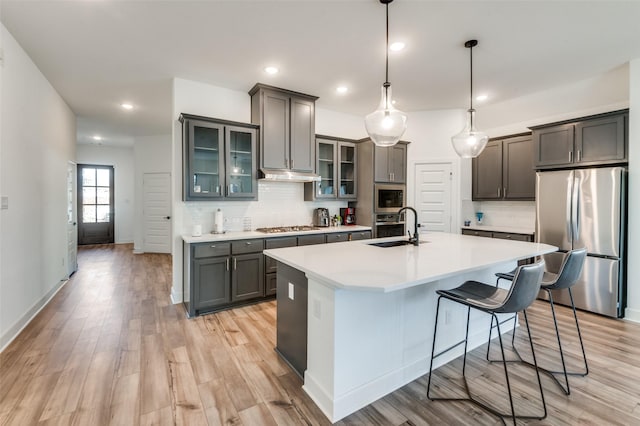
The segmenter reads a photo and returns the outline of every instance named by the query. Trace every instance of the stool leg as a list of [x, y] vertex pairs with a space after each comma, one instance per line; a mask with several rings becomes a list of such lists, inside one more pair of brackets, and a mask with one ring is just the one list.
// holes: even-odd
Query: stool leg
[[547, 414], [546, 403], [544, 397], [543, 389], [539, 372], [539, 368], [537, 364], [537, 360], [535, 354], [533, 342], [529, 325], [526, 310], [523, 310], [523, 314], [525, 321], [533, 359], [539, 387], [544, 413], [542, 417], [538, 418], [541, 420], [546, 418]]
[[493, 325], [494, 318], [495, 317], [491, 316], [491, 320], [489, 336], [487, 346], [486, 359], [487, 361], [491, 361], [489, 357], [490, 352], [490, 348], [492, 335]]
[[503, 343], [501, 335], [499, 321], [496, 315], [492, 312], [492, 317], [496, 319], [497, 324], [498, 334], [503, 363], [506, 381], [510, 404], [514, 426], [516, 425], [516, 417], [509, 378], [506, 359], [504, 351]]
[[462, 374], [466, 385], [466, 378], [465, 374], [466, 368], [466, 359], [467, 355], [468, 339], [469, 324], [470, 316], [470, 307], [468, 307], [467, 320], [464, 344], [463, 366], [462, 370]]
[[432, 347], [430, 364], [428, 381], [427, 392], [427, 398], [431, 400], [430, 393], [430, 387], [432, 375], [432, 371], [435, 349], [436, 337], [438, 321], [439, 311], [441, 297], [442, 296], [438, 297], [436, 312], [433, 340]]
[[572, 294], [571, 288], [568, 288], [570, 298], [577, 331], [582, 352], [584, 361], [585, 371], [584, 373], [575, 373], [575, 374], [583, 376], [587, 375], [589, 371], [586, 357], [586, 353], [584, 347], [582, 338], [579, 326], [576, 310]]
[[550, 290], [546, 290], [549, 297], [549, 300], [557, 339], [564, 376], [565, 378], [566, 388], [562, 388], [566, 395], [570, 395], [570, 389], [566, 367], [561, 341], [560, 335], [558, 327], [553, 298], [552, 294]]

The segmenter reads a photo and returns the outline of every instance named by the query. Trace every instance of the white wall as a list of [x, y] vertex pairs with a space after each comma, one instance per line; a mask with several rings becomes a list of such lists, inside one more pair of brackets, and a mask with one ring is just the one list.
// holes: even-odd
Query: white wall
[[133, 148], [121, 147], [110, 147], [102, 145], [90, 145], [82, 144], [77, 147], [77, 164], [108, 165], [114, 167], [114, 193], [115, 233], [114, 238], [116, 243], [133, 243], [135, 185], [134, 170], [134, 153]]
[[[303, 197], [303, 184], [283, 182], [259, 182], [258, 201], [192, 202], [182, 202], [182, 126], [178, 119], [180, 113], [187, 113], [209, 117], [249, 123], [251, 118], [251, 99], [247, 92], [237, 91], [182, 79], [174, 79], [173, 90], [173, 157], [172, 162], [173, 188], [173, 278], [172, 299], [176, 302], [182, 301], [182, 242], [181, 235], [191, 233], [193, 224], [201, 224], [204, 233], [213, 230], [213, 215], [218, 208], [222, 209], [226, 218], [225, 229], [241, 230], [243, 226], [243, 218], [249, 218], [252, 228], [268, 226], [307, 224], [311, 223], [313, 209], [320, 206], [329, 208], [331, 214], [337, 214], [340, 207], [346, 207], [347, 203], [343, 201], [304, 202]], [[357, 139], [366, 136], [361, 117], [332, 112], [318, 108], [316, 116], [316, 133]]]
[[74, 114], [2, 24], [0, 38], [4, 55], [1, 73], [1, 88], [0, 195], [8, 198], [9, 208], [0, 212], [0, 348], [3, 348], [60, 287], [67, 274], [67, 163], [75, 159], [76, 135], [76, 123]]
[[640, 215], [640, 90], [640, 57], [630, 62], [630, 92], [629, 137], [629, 194], [628, 205], [629, 209], [628, 222], [628, 289], [627, 308], [625, 312], [625, 317], [636, 322], [640, 322], [640, 265], [637, 261], [640, 257], [640, 223], [638, 219]]
[[172, 138], [170, 134], [165, 135], [139, 137], [135, 138], [133, 150], [134, 154], [135, 183], [134, 200], [134, 253], [142, 253], [144, 246], [144, 237], [143, 232], [144, 228], [143, 217], [143, 177], [145, 173], [171, 173], [172, 165]]

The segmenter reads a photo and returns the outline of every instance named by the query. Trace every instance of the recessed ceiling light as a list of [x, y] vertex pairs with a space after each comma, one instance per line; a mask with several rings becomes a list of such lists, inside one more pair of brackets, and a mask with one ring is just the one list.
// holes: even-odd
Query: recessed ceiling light
[[488, 95], [484, 94], [482, 95], [478, 95], [476, 98], [477, 101], [484, 101], [488, 99]]
[[407, 45], [403, 42], [395, 42], [390, 45], [389, 49], [393, 51], [399, 51], [405, 48], [406, 46]]
[[130, 110], [133, 109], [133, 105], [129, 103], [126, 102], [121, 104], [121, 107], [126, 110]]
[[336, 92], [340, 94], [343, 94], [347, 92], [348, 90], [349, 89], [345, 86], [340, 86], [336, 88]]
[[276, 74], [280, 71], [279, 70], [277, 67], [273, 66], [269, 66], [264, 68], [264, 71], [269, 74]]
[[93, 138], [93, 139], [97, 141], [101, 141], [102, 139], [102, 137], [98, 135], [94, 135]]

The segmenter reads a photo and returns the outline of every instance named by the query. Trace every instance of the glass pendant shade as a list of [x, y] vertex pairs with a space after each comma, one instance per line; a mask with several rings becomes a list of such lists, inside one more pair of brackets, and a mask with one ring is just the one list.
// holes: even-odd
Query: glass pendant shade
[[391, 90], [390, 84], [385, 83], [382, 88], [382, 92], [380, 104], [376, 110], [365, 117], [365, 128], [372, 141], [378, 146], [386, 147], [395, 145], [400, 139], [406, 130], [407, 126], [407, 115], [393, 107], [392, 103]]
[[474, 118], [475, 110], [471, 109], [467, 113], [467, 120], [464, 129], [459, 133], [452, 137], [452, 141], [453, 147], [457, 154], [462, 158], [473, 158], [478, 156], [484, 149], [488, 141], [488, 136], [484, 133], [476, 129], [474, 123]]

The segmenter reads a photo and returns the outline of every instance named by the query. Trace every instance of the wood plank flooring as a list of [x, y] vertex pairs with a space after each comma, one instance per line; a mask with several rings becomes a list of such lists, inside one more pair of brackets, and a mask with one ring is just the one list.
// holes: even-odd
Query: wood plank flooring
[[[156, 254], [133, 255], [131, 245], [86, 246], [79, 250], [79, 271], [0, 356], [0, 425], [329, 425], [328, 421], [301, 388], [302, 382], [275, 353], [276, 305], [273, 301], [187, 320], [182, 305], [170, 304], [171, 268], [169, 256]], [[571, 378], [571, 395], [566, 397], [548, 377], [542, 377], [549, 413], [544, 421], [518, 421], [519, 424], [581, 425], [639, 425], [640, 417], [640, 325], [579, 312], [591, 373], [585, 378]], [[432, 402], [426, 399], [426, 375], [340, 421], [339, 425], [382, 425], [501, 424], [500, 420], [469, 404], [460, 402]], [[469, 355], [467, 368], [471, 389], [477, 396], [507, 410], [503, 389], [503, 373], [501, 365], [486, 365], [483, 347]], [[559, 366], [547, 303], [538, 301], [529, 311], [540, 364], [551, 367]], [[512, 377], [517, 396], [517, 410], [533, 412], [536, 387], [532, 386], [533, 370], [514, 364]], [[435, 392], [460, 393], [459, 359], [434, 372]], [[580, 351], [569, 310], [560, 307], [560, 319], [571, 366], [578, 367]], [[521, 329], [515, 338], [519, 349], [528, 354]]]

